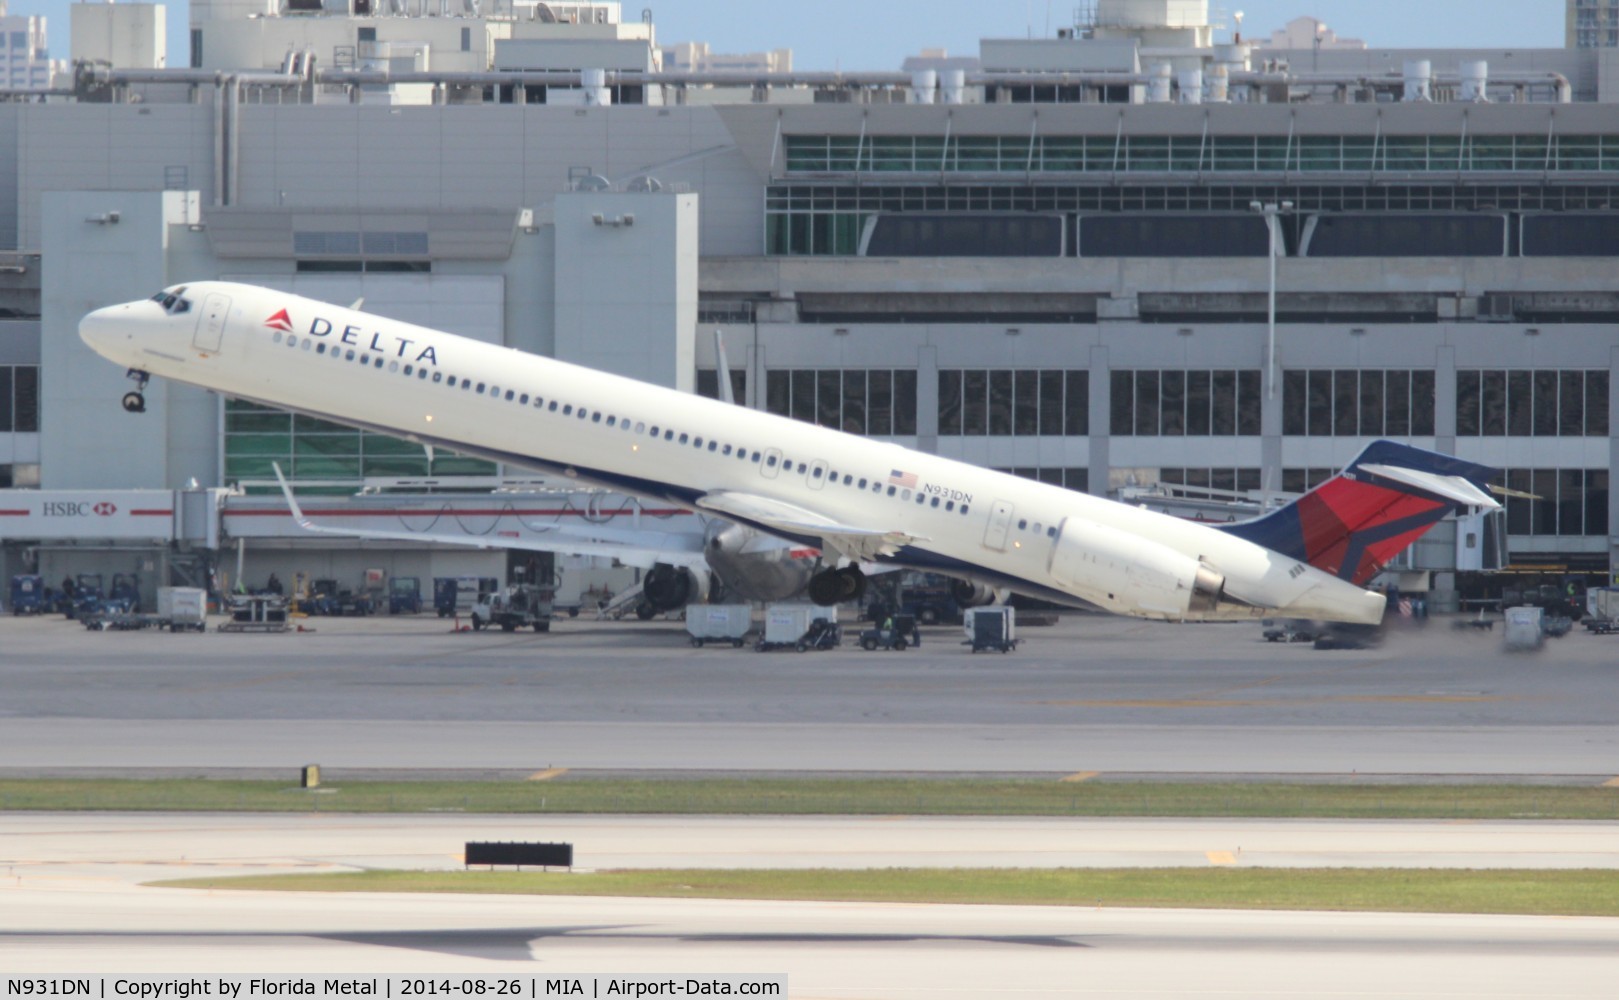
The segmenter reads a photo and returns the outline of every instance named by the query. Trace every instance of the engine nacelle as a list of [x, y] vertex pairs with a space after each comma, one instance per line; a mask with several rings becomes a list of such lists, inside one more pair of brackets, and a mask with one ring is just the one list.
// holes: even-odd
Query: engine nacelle
[[747, 601], [773, 602], [787, 600], [802, 592], [818, 565], [817, 559], [795, 556], [794, 549], [773, 539], [761, 538], [754, 529], [717, 519], [710, 524], [705, 540], [705, 557], [716, 578], [732, 595]]
[[691, 572], [685, 568], [659, 563], [645, 573], [642, 583], [642, 600], [658, 613], [680, 609], [702, 597], [702, 588]]
[[996, 590], [970, 579], [953, 579], [950, 586], [951, 596], [958, 606], [965, 608], [978, 607], [993, 604], [998, 600]]
[[1193, 618], [1214, 611], [1222, 601], [1226, 579], [1219, 571], [1196, 559], [1140, 536], [1113, 530], [1091, 521], [1069, 518], [1063, 522], [1048, 566], [1053, 579], [1073, 594], [1113, 612], [1135, 616], [1174, 619]]

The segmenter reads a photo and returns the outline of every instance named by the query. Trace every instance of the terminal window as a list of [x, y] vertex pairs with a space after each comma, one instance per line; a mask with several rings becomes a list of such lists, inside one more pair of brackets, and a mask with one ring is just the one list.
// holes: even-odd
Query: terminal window
[[1110, 373], [1111, 434], [1122, 436], [1259, 436], [1262, 389], [1261, 371], [1257, 370], [1121, 370]]
[[765, 409], [771, 413], [856, 434], [876, 436], [909, 436], [917, 434], [917, 376], [915, 371], [872, 369], [791, 369], [766, 372]]
[[1283, 434], [1292, 436], [1397, 437], [1425, 437], [1435, 434], [1435, 373], [1431, 371], [1338, 369], [1334, 370], [1288, 371], [1283, 374]]
[[1610, 431], [1608, 370], [1465, 370], [1457, 371], [1457, 434], [1493, 437], [1607, 437]]
[[1089, 371], [1082, 370], [941, 369], [938, 374], [939, 391], [938, 434], [945, 435], [980, 436], [1086, 436], [1089, 432]]
[[0, 432], [37, 433], [39, 429], [39, 366], [0, 366]]

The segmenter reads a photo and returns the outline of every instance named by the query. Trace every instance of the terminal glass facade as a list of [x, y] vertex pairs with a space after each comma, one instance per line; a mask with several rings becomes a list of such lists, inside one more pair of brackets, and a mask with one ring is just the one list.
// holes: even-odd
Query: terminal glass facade
[[431, 462], [423, 446], [399, 439], [238, 400], [226, 401], [224, 453], [226, 480], [274, 479], [274, 463], [293, 480], [359, 481], [368, 477], [419, 477], [456, 475], [495, 476], [496, 464], [435, 449]]

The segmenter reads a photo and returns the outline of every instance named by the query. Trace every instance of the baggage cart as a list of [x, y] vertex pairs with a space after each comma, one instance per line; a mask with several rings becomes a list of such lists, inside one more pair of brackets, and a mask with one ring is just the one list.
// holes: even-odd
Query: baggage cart
[[970, 646], [973, 653], [981, 651], [998, 651], [1004, 654], [1013, 651], [1019, 643], [1015, 635], [1015, 610], [1010, 606], [990, 605], [968, 609], [964, 614], [964, 629], [968, 639], [962, 644]]
[[201, 588], [173, 587], [158, 588], [157, 597], [157, 617], [159, 626], [172, 632], [183, 631], [196, 631], [201, 632], [206, 630], [206, 591]]
[[1509, 608], [1505, 610], [1504, 648], [1509, 651], [1534, 651], [1540, 649], [1545, 641], [1542, 626], [1543, 608], [1528, 606]]
[[740, 649], [753, 627], [752, 618], [752, 608], [751, 604], [717, 605], [688, 605], [685, 615], [685, 626], [692, 646], [699, 648], [710, 642], [725, 642]]
[[755, 647], [759, 652], [782, 648], [796, 648], [809, 633], [812, 621], [819, 620], [836, 623], [836, 608], [809, 604], [774, 604], [766, 606], [763, 634]]

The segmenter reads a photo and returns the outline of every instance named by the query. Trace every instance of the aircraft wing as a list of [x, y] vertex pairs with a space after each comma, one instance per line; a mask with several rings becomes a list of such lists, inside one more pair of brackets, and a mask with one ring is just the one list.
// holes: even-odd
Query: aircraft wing
[[731, 491], [715, 491], [697, 499], [698, 507], [730, 518], [794, 536], [812, 536], [821, 539], [823, 549], [857, 561], [869, 562], [881, 556], [890, 556], [906, 545], [924, 539], [901, 531], [868, 528], [841, 523], [803, 507], [767, 497]]
[[305, 531], [342, 537], [419, 543], [432, 542], [488, 549], [500, 548], [551, 552], [565, 555], [609, 557], [628, 565], [646, 568], [661, 563], [705, 571], [708, 567], [701, 535], [643, 531], [628, 531], [605, 528], [583, 528], [559, 525], [527, 529], [543, 535], [538, 540], [501, 536], [471, 536], [464, 533], [331, 527], [317, 524], [305, 515], [278, 465], [273, 468], [296, 525]]

